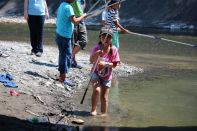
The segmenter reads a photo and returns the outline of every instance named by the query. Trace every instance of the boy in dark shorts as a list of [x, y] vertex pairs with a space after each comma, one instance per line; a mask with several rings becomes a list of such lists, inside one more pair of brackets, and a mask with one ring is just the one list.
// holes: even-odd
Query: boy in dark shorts
[[[75, 58], [76, 54], [81, 50], [84, 50], [87, 44], [87, 31], [86, 26], [84, 20], [82, 20], [77, 24], [75, 24], [75, 27], [73, 37], [73, 42], [72, 59], [72, 63], [71, 67], [80, 69], [82, 68], [77, 62]], [[77, 0], [71, 4], [74, 10], [75, 14], [76, 17], [80, 17], [84, 13], [83, 11], [85, 7], [85, 0]]]

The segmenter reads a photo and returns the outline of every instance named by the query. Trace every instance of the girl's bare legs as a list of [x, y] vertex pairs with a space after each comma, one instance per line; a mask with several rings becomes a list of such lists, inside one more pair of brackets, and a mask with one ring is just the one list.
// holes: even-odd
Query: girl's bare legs
[[98, 81], [93, 81], [92, 84], [93, 88], [92, 99], [92, 104], [91, 115], [95, 116], [96, 114], [97, 116], [97, 111], [96, 111], [98, 99], [100, 93], [101, 87], [100, 89], [100, 85]]
[[100, 98], [101, 104], [101, 113], [102, 115], [106, 115], [106, 114], [108, 110], [108, 100], [109, 88], [103, 87], [105, 88], [101, 88], [101, 94]]

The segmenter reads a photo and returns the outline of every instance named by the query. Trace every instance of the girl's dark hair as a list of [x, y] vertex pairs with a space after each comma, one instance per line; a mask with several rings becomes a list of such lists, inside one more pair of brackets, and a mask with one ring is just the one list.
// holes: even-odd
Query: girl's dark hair
[[110, 43], [110, 52], [109, 52], [111, 56], [113, 54], [112, 45], [112, 43]]
[[100, 40], [98, 44], [99, 45], [100, 45], [101, 47], [102, 43]]
[[115, 3], [120, 3], [122, 1], [120, 0], [111, 0], [108, 4], [109, 7], [113, 6]]
[[[112, 47], [112, 43], [110, 43], [110, 50], [109, 54], [112, 55], [113, 53]], [[102, 42], [100, 40], [98, 44], [100, 47], [100, 49], [103, 49], [102, 44]]]

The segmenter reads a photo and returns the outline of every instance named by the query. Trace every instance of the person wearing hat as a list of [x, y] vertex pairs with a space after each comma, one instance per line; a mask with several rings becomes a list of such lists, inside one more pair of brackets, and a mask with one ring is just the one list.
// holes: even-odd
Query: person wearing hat
[[93, 63], [92, 72], [91, 82], [93, 87], [92, 98], [92, 104], [91, 115], [95, 116], [96, 114], [97, 116], [97, 104], [99, 96], [100, 94], [101, 110], [101, 115], [106, 115], [108, 108], [108, 98], [109, 90], [111, 86], [112, 74], [112, 68], [115, 68], [120, 61], [118, 50], [115, 46], [112, 46], [112, 41], [113, 33], [112, 29], [103, 27], [101, 29], [99, 37], [100, 39], [99, 43], [92, 49], [90, 57], [90, 62]]
[[106, 22], [106, 26], [108, 26], [113, 29], [113, 38], [112, 42], [114, 46], [116, 46], [119, 50], [119, 35], [118, 31], [120, 31], [124, 33], [129, 33], [129, 31], [122, 26], [119, 22], [119, 14], [120, 4], [120, 0], [111, 0], [108, 4], [107, 15]]

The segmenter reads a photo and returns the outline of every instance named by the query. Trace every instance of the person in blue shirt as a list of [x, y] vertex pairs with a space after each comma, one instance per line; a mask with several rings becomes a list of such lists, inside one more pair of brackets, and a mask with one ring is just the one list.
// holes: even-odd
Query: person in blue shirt
[[[87, 36], [87, 31], [86, 26], [84, 20], [81, 20], [79, 23], [75, 24], [74, 32], [73, 35], [73, 39], [72, 44], [73, 42], [72, 55], [72, 63], [71, 67], [74, 68], [82, 69], [82, 65], [81, 67], [77, 62], [75, 58], [76, 54], [81, 50], [84, 50], [87, 44], [88, 39]], [[76, 17], [80, 17], [84, 12], [84, 11], [86, 4], [85, 0], [76, 0], [70, 5], [72, 6]], [[65, 1], [63, 0], [59, 1], [61, 2]]]
[[38, 57], [42, 57], [41, 56], [43, 52], [43, 30], [45, 18], [49, 18], [49, 15], [46, 0], [24, 0], [24, 17], [27, 21], [29, 27], [30, 33], [30, 39], [32, 48], [31, 53], [31, 55], [35, 55], [34, 54]]
[[72, 44], [71, 39], [72, 41], [72, 36], [74, 28], [74, 24], [73, 23], [77, 24], [78, 23], [87, 16], [85, 12], [82, 16], [76, 18], [72, 7], [70, 4], [75, 0], [64, 0], [66, 1], [62, 2], [58, 8], [57, 14], [56, 25], [56, 42], [58, 46], [59, 52], [59, 60], [58, 69], [60, 73], [59, 77], [59, 81], [63, 83], [64, 82], [66, 78], [66, 74], [67, 74], [71, 66], [72, 60]]

